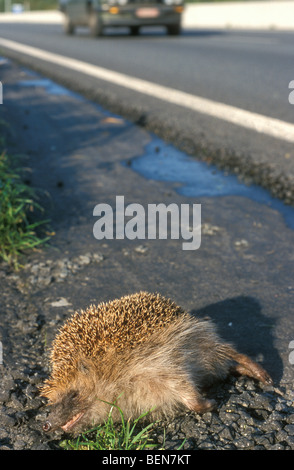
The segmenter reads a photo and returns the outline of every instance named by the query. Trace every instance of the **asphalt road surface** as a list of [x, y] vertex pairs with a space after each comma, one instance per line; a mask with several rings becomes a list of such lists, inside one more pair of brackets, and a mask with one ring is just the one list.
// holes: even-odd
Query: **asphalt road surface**
[[273, 32], [195, 31], [186, 31], [179, 37], [171, 38], [159, 29], [154, 30], [150, 29], [136, 38], [130, 37], [127, 31], [121, 29], [119, 34], [114, 30], [104, 38], [92, 39], [86, 28], [80, 28], [75, 36], [65, 37], [61, 25], [9, 24], [1, 24], [0, 36], [9, 39], [93, 64], [102, 67], [210, 99], [275, 118], [294, 123], [294, 113], [288, 101], [289, 90], [288, 85], [293, 78], [293, 55], [294, 33]]
[[[293, 57], [294, 32], [270, 32], [187, 30], [179, 37], [168, 37], [162, 29], [147, 29], [137, 38], [130, 37], [127, 30], [111, 31], [103, 38], [93, 39], [86, 28], [78, 29], [76, 36], [66, 37], [60, 24], [8, 24], [2, 23], [0, 27], [0, 38], [12, 40], [19, 44], [32, 46], [38, 49], [83, 62], [77, 71], [63, 64], [32, 57], [30, 53], [13, 51], [0, 41], [2, 50], [86, 95], [140, 123], [198, 158], [211, 161], [253, 180], [271, 190], [274, 194], [290, 203], [294, 201], [292, 186], [294, 175], [294, 155], [293, 150], [294, 126], [290, 131], [292, 141], [287, 141], [282, 131], [278, 130], [278, 138], [256, 131], [255, 115], [268, 119], [278, 119], [283, 125], [294, 124], [294, 106], [289, 103], [289, 83], [294, 79]], [[127, 84], [132, 78], [145, 80], [149, 83], [162, 86], [158, 93], [163, 95], [166, 88], [167, 99], [158, 99], [152, 88], [149, 94], [140, 93], [127, 86], [120, 86], [111, 81], [91, 76], [82, 64], [88, 64], [125, 75]], [[217, 118], [207, 114], [208, 104], [204, 103], [200, 112], [189, 107], [195, 96], [209, 100], [214, 111], [216, 102], [232, 106], [234, 111], [221, 108]], [[187, 93], [187, 106], [181, 106], [170, 101], [171, 89]], [[236, 110], [254, 112], [249, 118], [237, 115], [237, 125], [227, 121]], [[271, 121], [264, 126], [271, 131], [273, 125]], [[245, 127], [245, 120], [250, 121], [251, 130]]]
[[[0, 107], [0, 123], [6, 122], [10, 125], [4, 127], [9, 152], [25, 155], [29, 183], [39, 190], [42, 204], [55, 234], [47, 248], [26, 258], [22, 272], [14, 273], [1, 264], [0, 330], [5, 370], [1, 395], [0, 438], [4, 448], [37, 448], [48, 445], [40, 428], [47, 412], [34, 390], [48, 372], [48, 347], [58, 328], [73, 310], [139, 290], [159, 291], [198, 316], [211, 316], [224, 338], [236, 344], [237, 348], [264, 365], [281, 391], [261, 389], [249, 381], [234, 383], [219, 391], [220, 407], [217, 413], [196, 422], [194, 416], [175, 423], [189, 440], [186, 448], [293, 448], [293, 380], [292, 343], [294, 339], [293, 320], [293, 208], [283, 206], [255, 187], [244, 186], [206, 165], [198, 167], [198, 159], [204, 159], [234, 165], [247, 176], [270, 176], [262, 183], [279, 187], [284, 195], [293, 189], [290, 178], [293, 153], [293, 143], [253, 131], [128, 89], [84, 73], [13, 50], [2, 46], [2, 54], [19, 60], [22, 64], [3, 59], [0, 63], [0, 73], [4, 91], [4, 103]], [[264, 79], [271, 91], [260, 93], [260, 103], [248, 96], [242, 103], [243, 108], [291, 123], [292, 106], [287, 101], [291, 70], [287, 43], [293, 36], [286, 34], [190, 33], [178, 38], [169, 38], [160, 32], [133, 39], [122, 33], [93, 41], [84, 30], [74, 38], [65, 38], [59, 26], [1, 25], [0, 37], [113, 70], [211, 99], [221, 100], [220, 90], [225, 89], [229, 104], [239, 107], [238, 92], [247, 88], [236, 79], [226, 86], [225, 55], [234, 50], [241, 78], [251, 64], [263, 63]], [[98, 240], [93, 237], [93, 209], [99, 203], [107, 203], [115, 210], [117, 195], [124, 195], [126, 205], [136, 203], [146, 209], [149, 204], [201, 204], [202, 240], [197, 250], [183, 250], [182, 239], [114, 239]], [[270, 57], [281, 65], [271, 64], [277, 81], [279, 68], [288, 67], [289, 73], [281, 71], [285, 85], [285, 104], [275, 107], [275, 79], [269, 80]], [[197, 61], [210, 70], [199, 81], [191, 78], [197, 70]], [[189, 149], [193, 158], [178, 150], [170, 141]], [[82, 93], [78, 96], [59, 86], [58, 82]], [[186, 66], [173, 66], [172, 56]], [[176, 430], [172, 445], [178, 442], [180, 432]], [[283, 171], [282, 179], [272, 177], [278, 171]], [[278, 97], [283, 96], [283, 86], [279, 85]], [[121, 111], [121, 116], [115, 115], [108, 109]], [[166, 71], [163, 60], [170, 64], [170, 71]], [[254, 173], [256, 161], [260, 164], [259, 172]], [[226, 427], [231, 433], [220, 436]], [[139, 121], [140, 127], [125, 117]], [[199, 421], [204, 430], [199, 437]], [[200, 192], [205, 187], [214, 192]], [[222, 50], [223, 59], [216, 59]], [[153, 128], [158, 136], [148, 131]]]

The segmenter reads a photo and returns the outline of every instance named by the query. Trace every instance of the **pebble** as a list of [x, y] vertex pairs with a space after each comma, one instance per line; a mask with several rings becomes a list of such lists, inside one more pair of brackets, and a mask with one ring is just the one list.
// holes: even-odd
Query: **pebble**
[[224, 427], [222, 431], [219, 434], [219, 436], [221, 439], [232, 440], [234, 439], [234, 434], [235, 436], [234, 430], [229, 428], [230, 427]]
[[290, 424], [294, 424], [294, 413], [289, 415], [288, 415], [286, 419], [286, 422]]
[[32, 288], [39, 289], [48, 286], [54, 282], [64, 282], [68, 276], [73, 275], [92, 263], [100, 263], [104, 260], [104, 256], [100, 253], [88, 253], [70, 258], [66, 257], [58, 260], [53, 260], [49, 259], [38, 263], [27, 263], [23, 269], [22, 274], [13, 276], [17, 285], [21, 292], [24, 292], [27, 288], [29, 283], [29, 289], [32, 290]]
[[216, 226], [209, 223], [203, 223], [201, 229], [203, 235], [207, 235], [212, 236], [219, 232], [222, 229], [218, 226]]
[[237, 248], [247, 248], [249, 245], [248, 241], [246, 239], [243, 239], [235, 241], [235, 243], [234, 243]]
[[142, 254], [143, 254], [147, 253], [148, 249], [148, 247], [143, 245], [140, 245], [138, 246], [133, 250], [137, 253]]
[[286, 427], [284, 428], [288, 435], [293, 436], [294, 436], [294, 425], [286, 425], [288, 426], [284, 426]]
[[67, 301], [68, 300], [64, 298], [60, 298], [59, 300], [51, 302], [51, 306], [54, 307], [66, 307], [71, 305], [71, 303]]

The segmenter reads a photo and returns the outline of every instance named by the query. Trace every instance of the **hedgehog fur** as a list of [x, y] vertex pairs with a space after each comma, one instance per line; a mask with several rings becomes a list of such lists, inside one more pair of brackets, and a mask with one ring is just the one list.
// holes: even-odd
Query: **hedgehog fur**
[[[51, 353], [51, 376], [46, 380], [41, 389], [41, 395], [47, 398], [51, 408], [48, 419], [43, 426], [44, 431], [59, 429], [75, 434], [101, 423], [107, 418], [111, 403], [115, 403], [123, 411], [125, 419], [134, 418], [149, 410], [154, 410], [149, 414], [153, 419], [163, 416], [172, 417], [177, 410], [183, 406], [198, 413], [203, 413], [212, 409], [215, 405], [215, 401], [204, 398], [201, 393], [202, 388], [217, 380], [223, 379], [232, 371], [252, 377], [265, 383], [272, 383], [271, 378], [264, 369], [246, 356], [237, 352], [231, 345], [223, 342], [216, 332], [214, 324], [209, 320], [199, 319], [189, 314], [170, 300], [158, 294], [140, 292], [76, 312], [62, 327], [53, 342]], [[120, 414], [114, 407], [113, 418], [118, 419]]]

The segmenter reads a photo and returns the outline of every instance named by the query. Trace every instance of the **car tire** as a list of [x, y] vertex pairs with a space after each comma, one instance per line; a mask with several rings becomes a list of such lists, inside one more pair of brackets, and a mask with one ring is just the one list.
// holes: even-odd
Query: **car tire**
[[75, 30], [74, 25], [68, 16], [66, 15], [64, 19], [64, 32], [68, 35], [73, 35]]
[[181, 34], [181, 25], [178, 23], [171, 25], [167, 25], [167, 31], [169, 35], [177, 35]]
[[132, 36], [136, 36], [140, 34], [139, 33], [140, 27], [138, 26], [131, 26], [130, 28], [130, 32]]
[[98, 13], [97, 13], [94, 12], [90, 14], [89, 21], [89, 25], [91, 36], [95, 37], [102, 36], [103, 30], [102, 22]]

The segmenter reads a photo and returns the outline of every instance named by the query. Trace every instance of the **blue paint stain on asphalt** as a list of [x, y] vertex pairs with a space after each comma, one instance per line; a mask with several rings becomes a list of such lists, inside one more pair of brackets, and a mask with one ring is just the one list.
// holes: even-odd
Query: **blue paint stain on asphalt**
[[21, 80], [18, 83], [19, 86], [28, 87], [34, 87], [43, 88], [48, 94], [60, 96], [68, 96], [73, 97], [79, 100], [85, 100], [77, 93], [75, 93], [68, 89], [64, 87], [59, 85], [51, 80], [46, 78], [41, 78], [36, 74], [30, 72], [30, 76], [31, 75], [36, 78], [31, 79]]
[[146, 178], [160, 181], [180, 183], [182, 185], [175, 190], [180, 194], [189, 197], [216, 197], [234, 195], [246, 197], [257, 202], [268, 206], [279, 211], [284, 217], [287, 224], [290, 228], [294, 229], [294, 208], [286, 205], [281, 201], [272, 197], [268, 191], [256, 185], [247, 185], [239, 181], [238, 177], [234, 175], [229, 175], [213, 166], [196, 160], [156, 137], [154, 137], [150, 144], [146, 146], [144, 154], [133, 159], [130, 165], [132, 169]]

